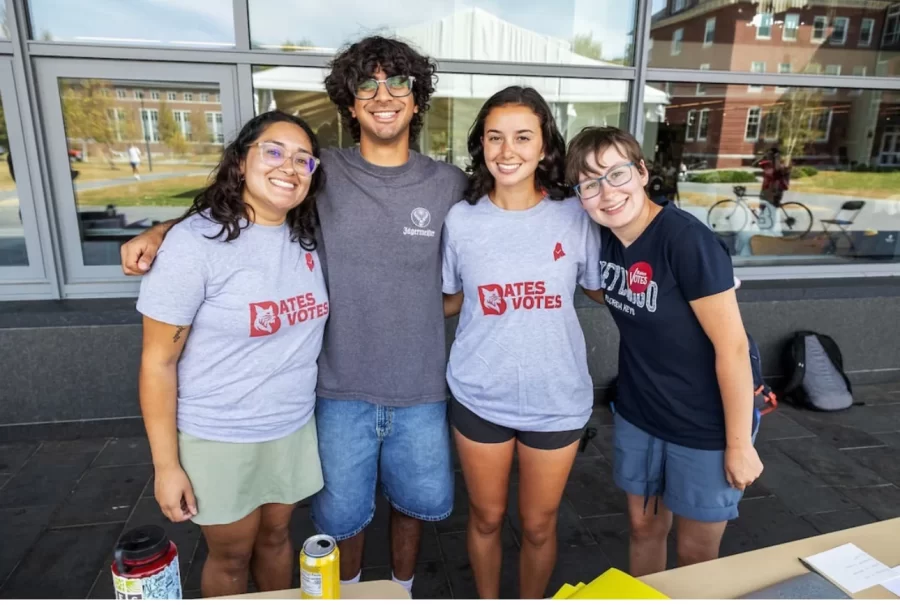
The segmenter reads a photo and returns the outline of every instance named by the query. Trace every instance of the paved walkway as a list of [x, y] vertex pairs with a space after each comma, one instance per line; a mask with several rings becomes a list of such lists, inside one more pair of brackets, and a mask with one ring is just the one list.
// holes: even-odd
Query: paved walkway
[[[197, 526], [165, 522], [153, 498], [152, 470], [145, 438], [3, 444], [0, 452], [0, 598], [113, 598], [109, 566], [114, 545], [122, 530], [151, 522], [164, 525], [180, 551], [185, 597], [199, 597], [200, 573], [207, 551]], [[728, 555], [881, 520], [900, 516], [900, 383], [857, 388], [857, 396], [868, 404], [835, 414], [814, 413], [784, 406], [764, 418], [758, 444], [766, 469], [760, 481], [749, 490], [740, 508], [741, 516], [727, 528], [721, 554]], [[613, 565], [627, 570], [627, 524], [624, 499], [611, 482], [611, 416], [605, 408], [597, 408], [592, 421], [599, 433], [585, 453], [580, 454], [567, 486], [559, 523], [559, 560], [549, 588], [551, 594], [564, 582], [588, 581]], [[415, 598], [474, 598], [476, 594], [465, 546], [466, 492], [458, 472], [456, 511], [447, 521], [426, 526], [414, 588]], [[363, 580], [389, 578], [387, 508], [382, 500], [367, 536]], [[504, 531], [502, 596], [516, 597], [519, 529], [513, 485], [508, 519]], [[313, 532], [305, 505], [296, 511], [291, 531], [296, 545]]]

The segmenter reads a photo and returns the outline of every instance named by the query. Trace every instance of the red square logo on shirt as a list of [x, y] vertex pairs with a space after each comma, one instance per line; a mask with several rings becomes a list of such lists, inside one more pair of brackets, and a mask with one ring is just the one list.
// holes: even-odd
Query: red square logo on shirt
[[279, 316], [279, 308], [277, 303], [272, 301], [264, 301], [262, 302], [250, 303], [250, 336], [254, 337], [269, 336], [277, 332], [281, 326], [281, 320]]
[[500, 315], [504, 314], [507, 308], [507, 304], [503, 296], [503, 287], [497, 284], [479, 285], [478, 290], [480, 302], [485, 315]]

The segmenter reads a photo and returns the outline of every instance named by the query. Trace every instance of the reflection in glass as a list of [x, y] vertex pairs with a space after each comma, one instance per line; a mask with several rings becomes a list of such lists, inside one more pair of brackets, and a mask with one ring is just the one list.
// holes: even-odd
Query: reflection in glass
[[0, 102], [0, 266], [25, 266], [29, 265], [20, 202], [18, 196], [15, 175], [16, 168], [10, 149], [7, 125], [2, 102]]
[[[706, 84], [698, 96], [695, 83], [670, 83], [668, 99], [659, 112], [645, 114], [644, 154], [651, 159], [651, 195], [658, 200], [670, 199], [720, 234], [739, 264], [894, 262], [900, 257], [900, 125], [900, 93], [891, 91], [759, 86], [759, 91], [744, 85]], [[648, 82], [647, 86], [661, 93], [667, 89], [666, 82]]]
[[[85, 265], [119, 264], [119, 245], [156, 223], [180, 216], [205, 184], [212, 169], [218, 161], [223, 147], [222, 116], [218, 85], [117, 80], [61, 79], [59, 89], [62, 102], [69, 160]], [[151, 95], [150, 90], [166, 94]], [[205, 102], [193, 101], [205, 97]]]
[[782, 2], [697, 0], [687, 3], [676, 0], [652, 0], [650, 67], [696, 69], [707, 63], [713, 71], [752, 71], [752, 61], [767, 65], [767, 73], [823, 73], [819, 66], [829, 66], [833, 75], [850, 75], [856, 73], [893, 77], [900, 75], [900, 5], [894, 0], [872, 0], [865, 2]]
[[232, 0], [194, 0], [182, 2], [167, 0], [67, 0], [63, 2], [56, 0], [28, 0], [32, 39], [43, 41], [66, 41], [122, 45], [174, 45], [206, 48], [233, 47], [235, 42]]
[[636, 1], [563, 0], [551, 2], [532, 0], [478, 0], [471, 2], [456, 0], [396, 0], [390, 4], [341, 0], [322, 3], [294, 3], [281, 0], [248, 0], [252, 47], [289, 52], [330, 53], [348, 43], [370, 34], [395, 36], [407, 41], [429, 56], [446, 59], [584, 65], [631, 65]]
[[[592, 125], [627, 126], [629, 83], [625, 81], [530, 77], [518, 77], [454, 74], [439, 74], [436, 90], [425, 118], [424, 127], [415, 146], [417, 150], [435, 159], [450, 162], [464, 169], [469, 160], [466, 141], [469, 129], [483, 103], [494, 93], [510, 85], [530, 86], [539, 91], [549, 103], [562, 133], [568, 141], [584, 127]], [[323, 81], [326, 71], [320, 69], [285, 67], [256, 67], [253, 75], [255, 100], [257, 113], [277, 108], [304, 117], [316, 132], [322, 146], [350, 147], [355, 144], [349, 131], [341, 122], [339, 115], [324, 91]], [[646, 111], [653, 112], [666, 97], [664, 93], [647, 86], [645, 93]]]

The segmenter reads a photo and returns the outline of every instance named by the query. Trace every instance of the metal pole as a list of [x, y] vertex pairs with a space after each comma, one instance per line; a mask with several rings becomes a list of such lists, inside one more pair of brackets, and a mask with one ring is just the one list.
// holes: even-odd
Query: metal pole
[[141, 93], [140, 101], [141, 109], [141, 114], [142, 128], [144, 131], [145, 146], [147, 151], [148, 167], [148, 172], [152, 172], [153, 168], [152, 161], [152, 157], [150, 149], [150, 131], [152, 128], [152, 121], [150, 118], [149, 114], [146, 114], [146, 122], [144, 121], [145, 117], [145, 113], [143, 93]]

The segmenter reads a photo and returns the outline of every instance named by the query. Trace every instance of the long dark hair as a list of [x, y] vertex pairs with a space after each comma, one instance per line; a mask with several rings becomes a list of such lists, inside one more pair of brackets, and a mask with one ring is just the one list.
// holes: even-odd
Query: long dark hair
[[410, 123], [409, 140], [415, 142], [424, 123], [424, 114], [428, 111], [430, 99], [434, 91], [436, 64], [432, 59], [419, 53], [407, 44], [401, 41], [380, 36], [370, 36], [350, 45], [337, 54], [330, 65], [331, 70], [325, 79], [325, 87], [331, 101], [337, 106], [343, 121], [348, 124], [354, 140], [358, 143], [361, 135], [359, 122], [349, 112], [356, 100], [353, 92], [361, 81], [372, 77], [379, 66], [389, 77], [393, 75], [406, 75], [415, 77], [412, 94], [419, 112], [414, 113]]
[[[314, 156], [319, 157], [318, 140], [309, 125], [301, 118], [276, 110], [261, 114], [248, 121], [242, 128], [235, 140], [225, 147], [220, 161], [213, 173], [212, 183], [200, 192], [182, 219], [201, 213], [222, 227], [221, 231], [212, 238], [217, 239], [224, 235], [226, 243], [237, 238], [243, 228], [248, 227], [248, 208], [243, 201], [244, 182], [240, 170], [241, 162], [245, 160], [252, 145], [270, 125], [285, 122], [301, 127], [310, 139]], [[316, 208], [316, 195], [324, 185], [325, 176], [321, 166], [313, 173], [307, 196], [302, 203], [286, 213], [286, 222], [290, 228], [293, 241], [298, 241], [305, 250], [314, 250], [316, 246], [315, 230], [318, 225], [318, 216]]]
[[571, 191], [565, 181], [565, 139], [559, 131], [551, 110], [544, 98], [534, 88], [518, 86], [510, 86], [496, 93], [484, 103], [469, 133], [468, 140], [468, 149], [471, 161], [466, 170], [469, 174], [469, 181], [464, 198], [471, 204], [475, 204], [479, 199], [493, 190], [495, 182], [485, 162], [483, 142], [485, 123], [488, 116], [494, 108], [510, 105], [520, 105], [531, 109], [539, 119], [544, 148], [544, 159], [539, 162], [535, 174], [535, 182], [537, 187], [544, 190], [550, 199], [561, 200], [571, 195]]

